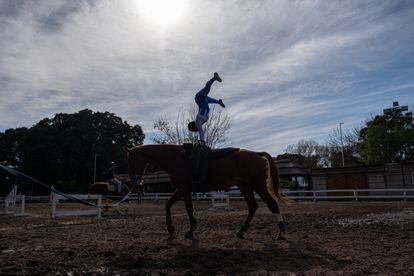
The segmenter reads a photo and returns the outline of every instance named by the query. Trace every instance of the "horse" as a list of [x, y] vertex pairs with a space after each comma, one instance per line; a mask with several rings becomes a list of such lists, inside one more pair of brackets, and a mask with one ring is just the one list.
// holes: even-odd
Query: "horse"
[[[288, 201], [286, 197], [280, 193], [280, 184], [278, 168], [270, 155], [265, 152], [255, 152], [243, 149], [238, 149], [230, 154], [218, 159], [213, 159], [209, 160], [205, 185], [205, 191], [213, 191], [224, 190], [232, 186], [238, 186], [243, 195], [248, 207], [248, 214], [246, 220], [235, 235], [242, 240], [258, 207], [253, 193], [256, 192], [274, 215], [274, 219], [275, 223], [278, 228], [278, 238], [285, 238], [281, 235], [285, 232], [286, 226], [279, 209], [278, 202], [269, 194], [268, 187], [277, 199], [282, 202]], [[191, 185], [183, 149], [181, 145], [141, 145], [131, 148], [123, 148], [127, 152], [127, 156], [129, 167], [129, 174], [134, 183], [141, 182], [145, 169], [148, 164], [152, 164], [165, 171], [170, 176], [170, 183], [175, 190], [172, 196], [167, 202], [165, 206], [166, 224], [170, 239], [174, 239], [175, 229], [172, 222], [171, 208], [176, 202], [182, 198], [184, 199], [186, 211], [190, 222], [190, 228], [184, 237], [188, 239], [194, 239], [193, 233], [197, 227], [197, 221], [193, 213], [194, 212], [191, 194]]]

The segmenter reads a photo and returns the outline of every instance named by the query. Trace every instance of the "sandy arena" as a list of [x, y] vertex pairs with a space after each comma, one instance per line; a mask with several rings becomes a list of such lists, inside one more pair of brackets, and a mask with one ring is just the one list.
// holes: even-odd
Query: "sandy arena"
[[[176, 275], [229, 275], [240, 274], [263, 275], [275, 274], [288, 275], [335, 275], [339, 274], [354, 275], [376, 274], [393, 275], [414, 275], [414, 202], [293, 202], [281, 208], [289, 225], [288, 241], [273, 241], [275, 230], [270, 211], [260, 201], [258, 210], [244, 241], [234, 235], [248, 214], [244, 201], [231, 201], [232, 210], [209, 210], [210, 202], [195, 202], [196, 216], [199, 222], [195, 241], [184, 240], [184, 235], [189, 226], [183, 203], [179, 202], [173, 209], [173, 220], [176, 227], [176, 240], [169, 240], [164, 222], [164, 204], [146, 201], [140, 205], [135, 203], [129, 204], [128, 214], [119, 215], [112, 211], [104, 215], [100, 222], [88, 217], [60, 218], [57, 226], [50, 226], [50, 206], [46, 204], [28, 204], [26, 210], [32, 216], [24, 217], [0, 216], [0, 275], [30, 274], [45, 275], [72, 275], [83, 274], [96, 275], [131, 274]], [[61, 204], [74, 207], [78, 204]]]

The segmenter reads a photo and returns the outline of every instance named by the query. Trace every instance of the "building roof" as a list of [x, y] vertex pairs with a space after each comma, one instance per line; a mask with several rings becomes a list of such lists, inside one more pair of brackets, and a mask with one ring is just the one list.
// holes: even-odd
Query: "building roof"
[[310, 171], [305, 168], [304, 166], [297, 164], [293, 163], [291, 160], [287, 159], [282, 159], [278, 160], [275, 160], [276, 163], [279, 170], [279, 172], [282, 177], [285, 176], [306, 176], [310, 175]]

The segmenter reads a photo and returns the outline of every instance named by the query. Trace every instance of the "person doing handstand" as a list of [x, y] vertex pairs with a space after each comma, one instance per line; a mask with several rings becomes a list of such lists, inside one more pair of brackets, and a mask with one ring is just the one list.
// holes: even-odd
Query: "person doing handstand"
[[195, 96], [195, 101], [199, 108], [195, 121], [190, 122], [188, 125], [188, 129], [193, 132], [199, 132], [199, 142], [203, 144], [205, 143], [205, 134], [202, 125], [208, 121], [209, 115], [209, 103], [218, 104], [224, 108], [226, 107], [221, 99], [217, 100], [208, 96], [212, 85], [214, 81], [222, 82], [222, 80], [216, 71], [213, 76], [205, 85], [205, 87], [200, 90]]

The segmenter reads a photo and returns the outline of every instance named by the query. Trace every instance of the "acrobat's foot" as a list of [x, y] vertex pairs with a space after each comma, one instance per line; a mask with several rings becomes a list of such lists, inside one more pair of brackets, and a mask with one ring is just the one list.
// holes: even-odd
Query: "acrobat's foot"
[[214, 74], [214, 79], [218, 81], [218, 82], [222, 82], [222, 80], [218, 73], [216, 71]]

